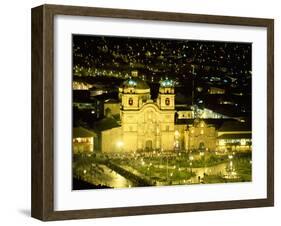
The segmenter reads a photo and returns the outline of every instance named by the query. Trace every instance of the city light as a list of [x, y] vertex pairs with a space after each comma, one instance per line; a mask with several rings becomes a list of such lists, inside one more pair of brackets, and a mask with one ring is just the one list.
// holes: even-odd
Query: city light
[[123, 141], [117, 141], [116, 146], [117, 144], [118, 149], [119, 148], [123, 147], [124, 144]]
[[242, 146], [246, 145], [246, 140], [245, 139], [241, 139], [240, 143]]
[[199, 184], [241, 182], [252, 181], [252, 66], [252, 44], [247, 43], [168, 39], [75, 35], [72, 40], [73, 75], [72, 79], [73, 99], [73, 146], [73, 189], [81, 189], [81, 185], [91, 189], [108, 188], [125, 188], [164, 185]]

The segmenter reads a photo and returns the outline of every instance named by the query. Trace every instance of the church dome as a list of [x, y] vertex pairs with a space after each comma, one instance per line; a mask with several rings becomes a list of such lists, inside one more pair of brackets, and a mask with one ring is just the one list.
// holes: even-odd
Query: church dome
[[122, 87], [123, 88], [128, 88], [143, 89], [148, 89], [150, 88], [146, 82], [138, 78], [131, 78], [123, 82]]
[[150, 88], [146, 82], [138, 78], [134, 77], [123, 82], [119, 88], [119, 98], [120, 100], [123, 94], [138, 94], [140, 98], [144, 102], [146, 102], [149, 98], [150, 100]]
[[169, 79], [164, 79], [166, 80], [161, 80], [160, 83], [160, 87], [166, 88], [173, 87], [174, 87], [174, 81]]

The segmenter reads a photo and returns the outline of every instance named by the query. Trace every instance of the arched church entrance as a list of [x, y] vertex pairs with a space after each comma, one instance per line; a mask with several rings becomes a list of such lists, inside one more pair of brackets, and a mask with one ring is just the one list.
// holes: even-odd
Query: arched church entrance
[[145, 149], [148, 150], [152, 150], [152, 140], [147, 140], [145, 144]]
[[199, 150], [201, 151], [205, 151], [206, 147], [205, 149], [205, 145], [204, 142], [200, 142], [199, 145]]

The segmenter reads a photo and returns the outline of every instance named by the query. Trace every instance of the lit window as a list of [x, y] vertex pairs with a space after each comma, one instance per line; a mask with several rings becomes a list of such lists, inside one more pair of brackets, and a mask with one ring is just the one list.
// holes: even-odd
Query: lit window
[[245, 139], [241, 139], [240, 144], [244, 146], [245, 144], [246, 146], [246, 140]]
[[224, 146], [225, 144], [225, 140], [221, 139], [220, 141], [219, 139], [219, 144], [220, 146]]
[[129, 102], [128, 100], [129, 105], [133, 105], [133, 99], [131, 98], [129, 98]]
[[159, 133], [159, 127], [157, 127], [156, 132], [158, 135]]
[[168, 98], [165, 99], [165, 104], [168, 105], [170, 105], [170, 99]]

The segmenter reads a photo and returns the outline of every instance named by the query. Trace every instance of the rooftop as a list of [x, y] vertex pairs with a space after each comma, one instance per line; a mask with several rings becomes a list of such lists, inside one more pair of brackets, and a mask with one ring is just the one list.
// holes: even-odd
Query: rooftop
[[250, 139], [252, 138], [252, 134], [250, 133], [243, 133], [245, 134], [241, 133], [243, 134], [224, 134], [218, 137], [218, 139]]
[[247, 122], [231, 121], [225, 121], [219, 129], [219, 132], [234, 131], [250, 131], [252, 130], [251, 123]]
[[94, 132], [87, 129], [83, 127], [77, 127], [73, 128], [73, 138], [91, 137], [93, 137], [97, 135]]
[[111, 98], [106, 100], [105, 99], [104, 103], [119, 103], [119, 101], [115, 99]]
[[120, 126], [115, 118], [109, 117], [105, 117], [107, 118], [104, 118], [100, 120], [94, 124], [94, 130], [97, 131], [102, 131], [110, 129], [117, 127], [121, 127]]
[[[218, 131], [219, 132], [236, 132], [240, 131], [247, 132], [251, 132], [252, 130], [251, 123], [249, 122], [240, 122], [236, 120], [232, 119], [203, 119], [203, 120], [206, 124], [210, 126], [214, 126]], [[193, 125], [196, 121], [196, 119], [176, 119], [175, 124], [180, 125]]]

